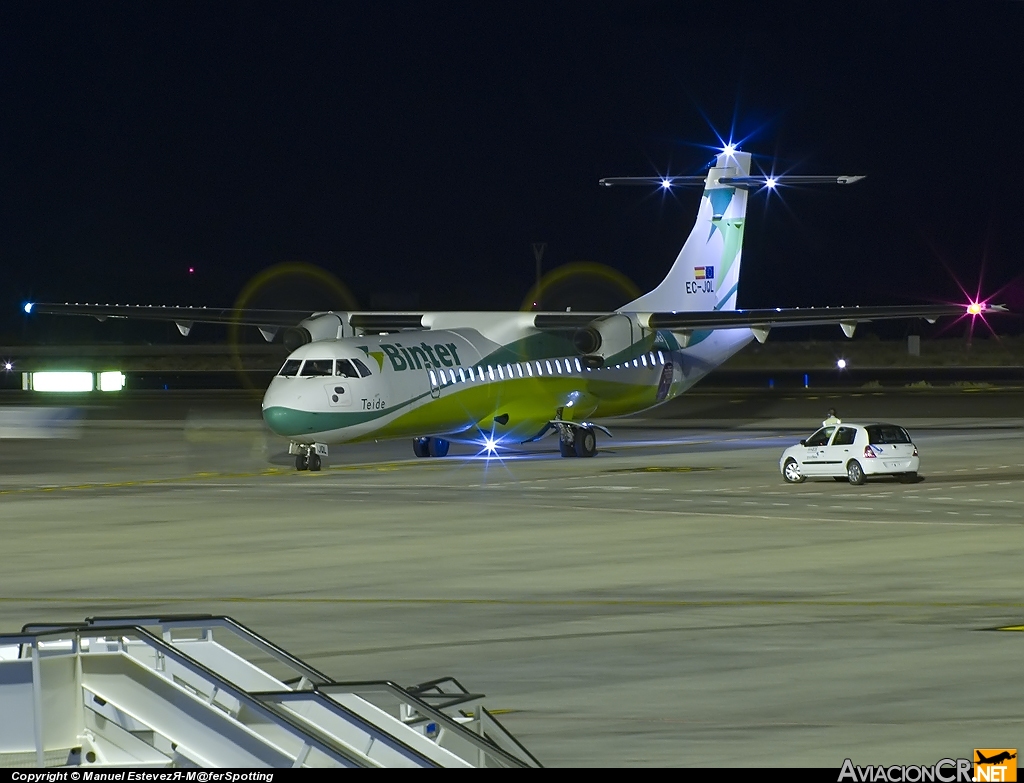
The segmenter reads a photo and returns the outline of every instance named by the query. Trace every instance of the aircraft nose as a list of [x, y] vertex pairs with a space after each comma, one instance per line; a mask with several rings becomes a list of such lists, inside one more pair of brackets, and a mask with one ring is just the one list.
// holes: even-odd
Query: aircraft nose
[[269, 428], [275, 433], [282, 436], [292, 436], [312, 432], [315, 428], [310, 421], [311, 417], [306, 413], [293, 407], [295, 401], [293, 394], [289, 394], [276, 377], [265, 393], [262, 404], [262, 412], [263, 418]]
[[302, 426], [299, 420], [302, 416], [301, 412], [281, 406], [265, 406], [263, 410], [263, 418], [270, 429], [275, 433], [282, 436], [291, 436], [310, 431], [307, 427]]

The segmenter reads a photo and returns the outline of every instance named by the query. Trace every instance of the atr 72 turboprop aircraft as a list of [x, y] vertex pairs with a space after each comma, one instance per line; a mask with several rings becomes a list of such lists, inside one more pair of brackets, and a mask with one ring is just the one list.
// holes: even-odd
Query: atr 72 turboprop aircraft
[[[893, 318], [935, 318], [966, 313], [963, 306], [947, 305], [736, 310], [741, 251], [748, 191], [784, 184], [850, 184], [862, 177], [773, 177], [750, 175], [751, 155], [727, 146], [704, 176], [604, 179], [602, 185], [646, 184], [655, 186], [704, 185], [696, 223], [664, 280], [653, 290], [614, 312], [321, 312], [310, 315], [291, 311], [61, 304], [28, 304], [26, 312], [174, 321], [185, 336], [195, 323], [240, 323], [258, 327], [268, 341], [285, 326], [284, 342], [292, 352], [264, 394], [263, 417], [272, 431], [287, 438], [298, 469], [319, 470], [331, 444], [412, 436], [416, 456], [443, 457], [448, 453], [449, 437], [469, 434], [489, 451], [556, 433], [562, 457], [594, 457], [597, 431], [610, 432], [590, 420], [627, 415], [655, 406], [681, 394], [755, 338], [763, 343], [772, 328], [838, 323], [849, 338], [858, 323]], [[1001, 308], [974, 302], [965, 310], [974, 315]]]

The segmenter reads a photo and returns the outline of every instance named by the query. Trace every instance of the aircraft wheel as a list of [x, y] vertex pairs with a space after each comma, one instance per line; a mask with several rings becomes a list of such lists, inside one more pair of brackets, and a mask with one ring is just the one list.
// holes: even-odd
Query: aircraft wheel
[[421, 437], [413, 439], [413, 449], [416, 457], [427, 457], [429, 454], [429, 448], [430, 438], [424, 437]]
[[577, 457], [592, 457], [597, 453], [596, 442], [596, 437], [592, 428], [580, 428], [576, 434], [574, 445], [574, 450]]
[[576, 455], [574, 444], [560, 440], [559, 445], [560, 455], [563, 457], [575, 457]]
[[315, 453], [309, 455], [308, 462], [308, 470], [315, 472], [320, 471], [322, 465], [320, 456]]
[[295, 463], [296, 470], [301, 471], [308, 470], [309, 464], [306, 454], [300, 454], [296, 456]]
[[866, 477], [860, 464], [855, 460], [851, 460], [847, 466], [847, 476], [848, 480], [851, 485], [863, 485], [866, 481]]
[[428, 453], [430, 457], [445, 457], [448, 453], [450, 445], [449, 441], [439, 438], [428, 438]]

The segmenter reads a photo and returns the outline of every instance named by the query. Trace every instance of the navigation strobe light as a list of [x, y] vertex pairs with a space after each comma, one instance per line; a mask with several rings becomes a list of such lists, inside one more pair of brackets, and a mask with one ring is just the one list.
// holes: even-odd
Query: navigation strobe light
[[28, 302], [29, 303], [25, 303], [23, 309], [26, 314], [30, 314], [31, 313], [34, 306], [34, 303]]
[[485, 437], [484, 442], [484, 448], [487, 455], [496, 454], [497, 450], [497, 442], [491, 437]]
[[766, 180], [765, 185], [767, 189], [772, 190], [776, 187], [777, 183], [776, 179], [773, 177], [768, 177]]
[[668, 190], [671, 186], [671, 180], [667, 179], [668, 178], [663, 178], [661, 182], [661, 187], [666, 190]]
[[847, 366], [847, 362], [844, 358], [837, 359], [836, 365], [839, 370], [844, 370]]
[[980, 315], [983, 311], [984, 307], [983, 303], [976, 301], [971, 301], [967, 307], [967, 314], [974, 316]]
[[737, 148], [733, 142], [729, 142], [724, 145], [722, 152], [726, 155], [732, 155], [736, 152]]

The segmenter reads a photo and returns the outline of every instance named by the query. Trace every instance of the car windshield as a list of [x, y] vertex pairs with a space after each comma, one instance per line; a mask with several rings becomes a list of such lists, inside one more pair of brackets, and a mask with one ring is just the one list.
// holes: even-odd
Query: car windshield
[[874, 425], [866, 427], [869, 443], [873, 445], [896, 444], [910, 444], [911, 440], [906, 430], [901, 427], [893, 425]]
[[329, 376], [333, 374], [333, 359], [306, 359], [301, 370], [301, 375], [304, 377]]
[[297, 375], [301, 364], [301, 360], [295, 359], [289, 359], [285, 361], [278, 374], [280, 376], [289, 377], [293, 377]]
[[822, 428], [817, 431], [805, 441], [804, 445], [810, 447], [825, 446], [828, 442], [835, 428], [836, 427], [831, 426]]

